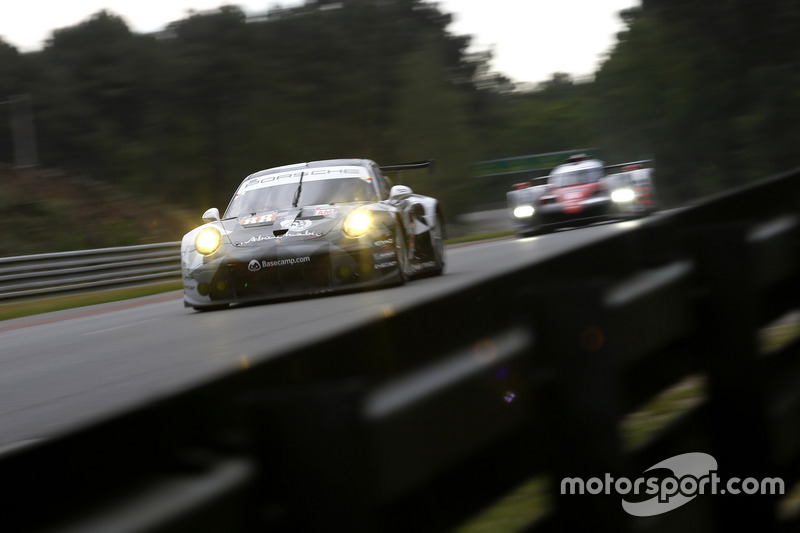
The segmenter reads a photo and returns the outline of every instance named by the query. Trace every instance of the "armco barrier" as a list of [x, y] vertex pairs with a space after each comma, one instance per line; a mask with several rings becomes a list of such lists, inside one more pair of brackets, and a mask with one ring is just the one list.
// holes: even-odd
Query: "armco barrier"
[[16, 257], [0, 258], [0, 300], [87, 291], [180, 279], [180, 242], [167, 243], [30, 255]]
[[[549, 492], [547, 513], [525, 531], [796, 531], [798, 517], [783, 512], [784, 495], [702, 495], [676, 509], [645, 518], [624, 512], [619, 493], [561, 494], [561, 479], [636, 479], [653, 465], [681, 454], [701, 452], [716, 458], [720, 477], [781, 478], [788, 494], [800, 478], [800, 339], [766, 352], [759, 347], [759, 331], [798, 307], [800, 171], [795, 171], [672, 213], [641, 222], [639, 226], [389, 316], [342, 331], [320, 343], [304, 341], [258, 365], [60, 439], [5, 454], [0, 461], [0, 477], [7, 488], [2, 523], [12, 531], [361, 531], [365, 532], [448, 531], [526, 479], [542, 476]], [[632, 447], [621, 440], [620, 426], [626, 416], [689, 375], [705, 382], [703, 399], [642, 444]]]

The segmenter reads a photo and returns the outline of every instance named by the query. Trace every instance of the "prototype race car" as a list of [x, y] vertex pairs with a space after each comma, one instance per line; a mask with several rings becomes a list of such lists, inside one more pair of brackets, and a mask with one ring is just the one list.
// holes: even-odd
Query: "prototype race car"
[[373, 161], [364, 159], [336, 159], [296, 164], [263, 170], [247, 176], [239, 186], [222, 217], [214, 207], [203, 214], [204, 224], [183, 236], [181, 250], [185, 306], [201, 310], [222, 308], [234, 303], [307, 295], [404, 283], [408, 278], [442, 274], [445, 266], [444, 223], [438, 200], [415, 193], [407, 186], [392, 184], [382, 171], [424, 168], [432, 162], [426, 162], [380, 167]]
[[[533, 186], [529, 183], [515, 184], [514, 189], [506, 194], [510, 217], [517, 232], [527, 236], [545, 233], [558, 228], [584, 225], [603, 220], [638, 217], [650, 213], [655, 207], [655, 200], [651, 168], [642, 168], [644, 161], [607, 166], [602, 161], [582, 155], [569, 157], [567, 162], [554, 168], [549, 175], [545, 185]], [[620, 168], [622, 172], [607, 174], [606, 170]]]

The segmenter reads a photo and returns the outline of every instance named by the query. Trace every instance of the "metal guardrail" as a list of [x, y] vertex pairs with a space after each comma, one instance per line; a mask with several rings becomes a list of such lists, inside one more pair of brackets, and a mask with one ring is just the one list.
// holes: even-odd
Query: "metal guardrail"
[[[661, 461], [688, 452], [705, 452], [718, 460], [720, 476], [761, 479], [780, 476], [788, 492], [800, 482], [800, 337], [765, 352], [758, 343], [761, 329], [800, 307], [800, 169], [672, 213], [453, 293], [316, 341], [306, 340], [251, 367], [70, 435], [5, 454], [0, 460], [0, 478], [11, 490], [5, 495], [4, 525], [14, 531], [200, 531], [239, 532], [267, 531], [446, 532], [527, 479], [545, 478], [550, 504], [524, 531], [798, 531], [800, 515], [779, 513], [782, 495], [705, 495], [669, 512], [644, 518], [625, 514], [614, 491], [576, 496], [559, 491], [564, 478], [633, 480]], [[638, 446], [625, 445], [620, 435], [622, 421], [686, 377], [699, 377], [706, 385], [696, 404]]]
[[31, 255], [15, 257], [0, 258], [0, 300], [95, 290], [173, 280], [179, 280], [181, 275], [180, 242], [166, 243]]

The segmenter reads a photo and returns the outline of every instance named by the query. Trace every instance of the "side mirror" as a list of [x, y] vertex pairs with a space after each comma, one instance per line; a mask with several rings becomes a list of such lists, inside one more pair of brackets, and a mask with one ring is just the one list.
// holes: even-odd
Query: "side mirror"
[[394, 185], [390, 190], [389, 200], [400, 200], [409, 196], [414, 193], [411, 188], [407, 186], [403, 185]]
[[219, 210], [215, 207], [209, 209], [203, 213], [202, 218], [203, 222], [218, 222], [221, 220]]

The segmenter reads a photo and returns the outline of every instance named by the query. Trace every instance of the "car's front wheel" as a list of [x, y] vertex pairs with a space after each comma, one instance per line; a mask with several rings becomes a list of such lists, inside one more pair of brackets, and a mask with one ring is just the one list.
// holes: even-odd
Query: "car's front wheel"
[[442, 213], [437, 211], [437, 218], [434, 225], [429, 230], [434, 266], [429, 269], [427, 273], [432, 276], [440, 275], [444, 272], [445, 266], [445, 241], [446, 237]]
[[398, 265], [398, 284], [405, 284], [408, 280], [409, 276], [408, 272], [409, 268], [409, 255], [408, 250], [409, 248], [406, 234], [401, 223], [398, 221], [395, 225], [394, 239], [395, 243], [395, 252]]

